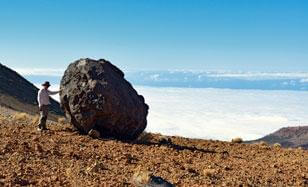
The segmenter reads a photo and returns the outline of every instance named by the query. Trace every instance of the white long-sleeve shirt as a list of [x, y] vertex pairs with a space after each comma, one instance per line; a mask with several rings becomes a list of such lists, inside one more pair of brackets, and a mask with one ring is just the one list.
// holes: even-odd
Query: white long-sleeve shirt
[[38, 98], [39, 107], [41, 107], [43, 105], [50, 105], [49, 95], [50, 97], [50, 95], [54, 95], [59, 93], [59, 91], [50, 91], [47, 89], [44, 88], [40, 89], [38, 93], [38, 97], [37, 100]]

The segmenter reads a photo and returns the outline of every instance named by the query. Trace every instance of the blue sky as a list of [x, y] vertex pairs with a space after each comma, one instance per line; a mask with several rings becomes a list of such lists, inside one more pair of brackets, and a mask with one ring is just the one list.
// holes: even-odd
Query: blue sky
[[266, 71], [308, 71], [308, 1], [301, 0], [161, 0], [28, 0], [0, 0], [0, 62], [14, 68], [65, 68], [71, 62], [82, 57], [101, 58], [108, 59], [124, 70], [158, 70], [173, 69]]

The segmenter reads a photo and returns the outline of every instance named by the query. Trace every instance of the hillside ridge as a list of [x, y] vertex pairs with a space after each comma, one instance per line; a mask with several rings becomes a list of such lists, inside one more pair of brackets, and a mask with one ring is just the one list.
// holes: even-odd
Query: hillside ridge
[[[37, 94], [39, 89], [29, 81], [15, 71], [0, 63], [0, 105], [4, 106], [20, 111], [30, 113], [34, 113], [38, 111], [37, 102]], [[51, 104], [50, 106], [51, 112], [57, 115], [63, 115], [63, 113], [58, 102], [51, 98], [50, 100]], [[28, 105], [26, 107], [22, 105]]]
[[274, 132], [259, 139], [251, 141], [248, 141], [248, 143], [254, 143], [262, 141], [272, 144], [278, 143], [282, 146], [287, 148], [290, 147], [294, 148], [297, 147], [301, 147], [305, 149], [308, 149], [308, 126], [299, 126], [295, 127], [284, 127]]

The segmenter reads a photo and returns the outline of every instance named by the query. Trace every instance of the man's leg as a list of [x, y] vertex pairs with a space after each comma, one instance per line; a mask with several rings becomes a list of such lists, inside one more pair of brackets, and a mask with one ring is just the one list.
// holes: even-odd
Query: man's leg
[[41, 130], [43, 130], [47, 129], [46, 127], [46, 123], [48, 115], [48, 107], [47, 105], [43, 105], [41, 108], [40, 113], [40, 117], [39, 124], [38, 128]]

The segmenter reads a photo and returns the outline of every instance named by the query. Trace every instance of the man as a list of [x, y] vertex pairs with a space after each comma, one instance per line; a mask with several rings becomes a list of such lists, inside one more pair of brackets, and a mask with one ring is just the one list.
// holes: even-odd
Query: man
[[47, 118], [48, 116], [50, 102], [49, 97], [51, 95], [53, 95], [57, 94], [61, 91], [55, 91], [53, 92], [48, 90], [49, 86], [50, 88], [50, 84], [47, 80], [43, 85], [42, 83], [43, 88], [39, 90], [38, 95], [38, 99], [40, 114], [40, 118], [38, 127], [38, 131], [47, 130], [46, 125]]

